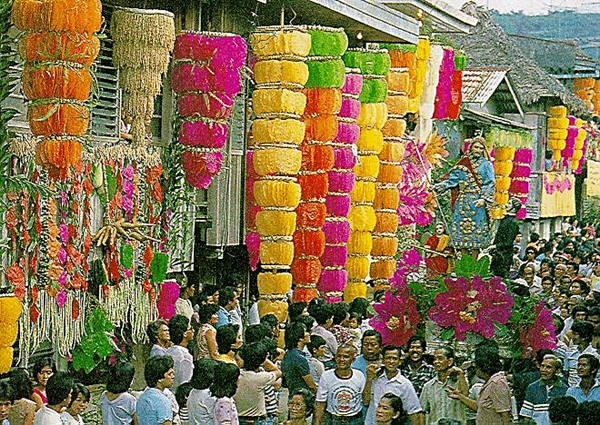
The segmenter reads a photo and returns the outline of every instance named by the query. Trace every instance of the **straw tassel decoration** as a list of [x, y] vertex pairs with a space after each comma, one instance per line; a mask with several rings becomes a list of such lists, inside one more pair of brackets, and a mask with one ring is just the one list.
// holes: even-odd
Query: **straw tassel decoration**
[[175, 40], [175, 32], [174, 15], [168, 11], [125, 8], [116, 7], [111, 19], [111, 26], [110, 30], [113, 43], [113, 63], [119, 70], [119, 85], [123, 91], [122, 107], [124, 116], [132, 118], [131, 129], [133, 145], [142, 146], [146, 144], [147, 127], [151, 121], [154, 110], [154, 98], [160, 91], [162, 84], [162, 80], [168, 69]]
[[[341, 88], [344, 82], [345, 68], [341, 55], [347, 50], [348, 40], [343, 28], [315, 27], [307, 27], [311, 38], [311, 49], [307, 58], [308, 78], [304, 92], [307, 100], [303, 118], [306, 129], [301, 147], [302, 155], [302, 164], [298, 178], [301, 188], [301, 201], [296, 210], [297, 218], [294, 240], [294, 258], [291, 268], [294, 286], [293, 300], [307, 302], [319, 296], [317, 286], [324, 265], [330, 265], [333, 253], [326, 245], [325, 223], [327, 214], [326, 197], [330, 186], [329, 173], [334, 165], [334, 151], [333, 142], [338, 133], [338, 115], [342, 106], [342, 95]], [[345, 183], [334, 179], [331, 183], [334, 186]]]
[[42, 136], [36, 147], [36, 162], [49, 170], [51, 178], [65, 177], [69, 168], [80, 161], [82, 148], [81, 137], [87, 133], [90, 117], [89, 107], [86, 102], [90, 94], [93, 77], [90, 68], [98, 54], [100, 43], [94, 33], [100, 30], [102, 20], [100, 0], [80, 0], [69, 2], [54, 0], [35, 1], [27, 0], [15, 0], [12, 7], [12, 19], [17, 28], [25, 32], [19, 43], [19, 52], [25, 63], [22, 79], [24, 94], [31, 103], [28, 110], [28, 118], [31, 132], [36, 136]]
[[242, 88], [241, 70], [247, 60], [247, 46], [245, 40], [237, 34], [202, 32], [186, 32], [177, 36], [174, 49], [174, 59], [175, 63], [171, 77], [171, 86], [178, 96], [177, 101], [178, 113], [181, 118], [178, 134], [178, 140], [183, 146], [182, 160], [188, 184], [193, 187], [204, 189], [209, 188], [213, 178], [220, 170], [222, 159], [222, 150], [228, 138], [229, 120], [232, 114], [235, 98]]
[[260, 316], [273, 312], [282, 323], [287, 319], [287, 294], [292, 288], [292, 274], [304, 273], [308, 275], [314, 273], [313, 265], [303, 260], [293, 265], [295, 249], [305, 247], [309, 250], [320, 244], [319, 238], [305, 232], [296, 236], [297, 218], [296, 208], [300, 205], [301, 187], [298, 180], [303, 158], [301, 145], [305, 138], [306, 126], [301, 117], [305, 114], [307, 101], [306, 94], [302, 92], [309, 76], [306, 58], [311, 48], [311, 37], [305, 28], [290, 26], [272, 27], [260, 27], [251, 35], [250, 43], [257, 60], [253, 67], [255, 80], [257, 84], [253, 93], [253, 104], [256, 117], [252, 127], [253, 149], [252, 158], [255, 175], [253, 193], [257, 206], [261, 208], [256, 214], [256, 229], [260, 239], [259, 255], [262, 271], [258, 276], [259, 301], [258, 306]]
[[[377, 228], [379, 233], [383, 233], [385, 229], [381, 226], [377, 227], [378, 219], [374, 206], [376, 182], [381, 166], [378, 155], [382, 153], [384, 142], [382, 129], [388, 120], [388, 108], [385, 102], [388, 96], [388, 84], [385, 78], [390, 68], [390, 57], [387, 50], [349, 49], [343, 58], [347, 66], [360, 68], [364, 78], [363, 85], [359, 98], [362, 102], [357, 123], [360, 127], [360, 134], [357, 141], [358, 157], [354, 170], [356, 181], [351, 193], [352, 202], [348, 219], [350, 226], [350, 238], [348, 244], [348, 259], [346, 268], [348, 272], [348, 283], [344, 291], [344, 302], [350, 302], [356, 298], [366, 296], [366, 280], [369, 274], [370, 265], [369, 256], [373, 247], [372, 232]], [[393, 80], [398, 83], [403, 77]], [[397, 219], [394, 213], [396, 224]]]

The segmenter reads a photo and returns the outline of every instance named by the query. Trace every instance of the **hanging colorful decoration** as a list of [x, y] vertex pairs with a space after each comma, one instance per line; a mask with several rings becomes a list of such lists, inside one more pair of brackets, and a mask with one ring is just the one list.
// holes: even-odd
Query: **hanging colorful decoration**
[[565, 217], [575, 215], [575, 191], [574, 176], [556, 172], [544, 172], [543, 179], [540, 210], [540, 218], [553, 217], [560, 216]]
[[[388, 109], [386, 104], [388, 85], [385, 77], [390, 69], [390, 56], [386, 50], [349, 49], [343, 58], [347, 66], [360, 68], [364, 78], [361, 92], [358, 99], [362, 102], [357, 123], [360, 127], [360, 134], [356, 143], [358, 151], [358, 159], [354, 169], [356, 181], [351, 193], [351, 205], [348, 217], [351, 232], [348, 244], [348, 259], [346, 267], [348, 274], [348, 281], [344, 293], [344, 302], [350, 302], [358, 297], [366, 297], [366, 280], [370, 271], [369, 257], [374, 245], [372, 232], [383, 233], [394, 233], [397, 226], [395, 213], [392, 221], [390, 214], [386, 212], [375, 213], [374, 204], [377, 178], [381, 170], [379, 158], [384, 146], [383, 132], [381, 131], [388, 119]], [[387, 274], [387, 270], [382, 270], [381, 275]], [[376, 264], [381, 267], [379, 260]], [[386, 268], [390, 265], [385, 263]]]
[[455, 338], [460, 341], [465, 339], [468, 331], [480, 334], [486, 338], [494, 337], [496, 324], [505, 325], [512, 315], [513, 298], [502, 281], [500, 277], [495, 277], [486, 282], [479, 276], [475, 276], [471, 279], [462, 276], [455, 279], [449, 278], [444, 279], [447, 291], [437, 294], [434, 299], [435, 303], [426, 316], [440, 326], [454, 328]]
[[[313, 254], [322, 242], [316, 234], [303, 232], [295, 236], [297, 217], [296, 209], [300, 203], [301, 187], [298, 183], [298, 174], [302, 166], [303, 156], [300, 146], [304, 140], [307, 126], [302, 120], [307, 104], [307, 96], [302, 91], [309, 78], [309, 71], [306, 58], [311, 49], [311, 36], [305, 28], [290, 26], [260, 27], [251, 35], [250, 44], [257, 59], [254, 65], [254, 77], [257, 84], [253, 93], [253, 104], [256, 117], [251, 127], [254, 147], [252, 158], [256, 179], [252, 190], [259, 210], [256, 215], [256, 229], [260, 236], [259, 255], [263, 271], [258, 275], [259, 300], [258, 305], [260, 316], [273, 312], [281, 322], [287, 318], [287, 293], [291, 290], [293, 273], [301, 281], [308, 281], [311, 275], [315, 274], [315, 263], [308, 260], [296, 261], [294, 269], [290, 272], [296, 246], [305, 248]], [[320, 186], [315, 184], [314, 188], [318, 190], [323, 187], [322, 181]]]
[[99, 39], [93, 34], [100, 30], [102, 19], [101, 12], [102, 8], [99, 0], [83, 0], [75, 2], [72, 7], [67, 7], [62, 1], [54, 0], [37, 1], [15, 0], [12, 9], [12, 19], [18, 29], [25, 32], [19, 43], [19, 51], [25, 63], [22, 77], [23, 91], [27, 99], [31, 101], [28, 110], [29, 130], [36, 136], [42, 136], [36, 147], [36, 162], [49, 170], [52, 178], [66, 176], [69, 168], [80, 161], [82, 149], [81, 138], [87, 133], [90, 117], [89, 105], [86, 103], [90, 94], [93, 79], [90, 68], [99, 51]]
[[18, 322], [22, 309], [21, 301], [16, 296], [12, 295], [0, 295], [0, 373], [6, 373], [11, 369], [13, 358], [13, 345], [17, 338], [19, 327]]
[[[332, 213], [327, 208], [326, 198], [330, 189], [337, 191], [347, 184], [347, 179], [334, 178], [330, 181], [331, 170], [335, 166], [334, 141], [338, 133], [338, 115], [342, 107], [342, 86], [345, 80], [345, 66], [340, 56], [346, 51], [348, 43], [347, 36], [342, 28], [334, 28], [314, 26], [307, 28], [311, 39], [311, 48], [307, 58], [308, 76], [304, 92], [307, 101], [303, 119], [306, 129], [303, 141], [301, 145], [302, 161], [298, 179], [301, 187], [301, 199], [296, 211], [296, 229], [294, 236], [293, 260], [291, 270], [294, 286], [293, 301], [309, 302], [320, 295], [317, 288], [323, 267], [335, 267], [344, 248], [334, 241], [331, 234], [326, 234], [326, 216]], [[327, 242], [336, 243], [334, 247]]]
[[350, 232], [350, 226], [348, 219], [351, 202], [350, 193], [355, 185], [355, 178], [353, 169], [356, 164], [356, 158], [353, 150], [360, 134], [360, 128], [356, 122], [360, 113], [360, 102], [358, 98], [362, 90], [363, 80], [360, 69], [356, 68], [347, 68], [342, 93], [342, 103], [338, 118], [338, 130], [333, 144], [334, 150], [334, 166], [328, 174], [329, 182], [326, 200], [327, 215], [323, 227], [325, 235], [325, 250], [321, 260], [323, 266], [317, 287], [321, 298], [328, 302], [338, 302], [342, 300], [344, 290], [348, 280], [348, 274], [346, 267], [348, 256]]
[[579, 174], [585, 161], [585, 154], [584, 150], [587, 133], [583, 128], [583, 120], [577, 118], [569, 115], [569, 125], [565, 151], [564, 149], [562, 153], [563, 157], [563, 167], [567, 167], [568, 164], [575, 174]]
[[587, 107], [590, 112], [594, 111], [596, 113], [600, 108], [596, 108], [599, 99], [597, 94], [599, 93], [596, 89], [597, 81], [592, 77], [585, 78], [573, 78], [573, 90], [577, 97], [583, 100]]
[[466, 63], [467, 61], [464, 52], [456, 50], [454, 58], [454, 71], [451, 78], [450, 101], [447, 106], [445, 119], [455, 120], [458, 119], [460, 112], [460, 107], [462, 103], [463, 72], [466, 68]]
[[554, 106], [549, 109], [548, 128], [548, 146], [553, 152], [553, 160], [558, 162], [562, 157], [562, 152], [566, 147], [566, 141], [568, 134], [569, 120], [567, 117], [567, 109], [563, 106]]
[[436, 43], [432, 43], [430, 47], [430, 54], [427, 60], [427, 69], [424, 81], [423, 86], [419, 109], [419, 136], [420, 140], [427, 140], [433, 129], [433, 119], [435, 107], [437, 88], [439, 82], [440, 70], [444, 56], [444, 48], [440, 45]]
[[451, 47], [445, 46], [443, 49], [443, 57], [439, 73], [439, 81], [436, 89], [435, 102], [433, 118], [438, 119], [445, 119], [448, 115], [448, 107], [452, 101], [452, 79], [455, 72], [455, 51]]
[[168, 11], [139, 9], [115, 7], [111, 20], [110, 32], [113, 43], [113, 63], [119, 70], [119, 86], [123, 89], [122, 104], [122, 115], [131, 119], [131, 132], [133, 144], [137, 146], [145, 146], [149, 124], [154, 112], [154, 98], [161, 91], [162, 80], [168, 69], [170, 61], [170, 54], [174, 48], [175, 35], [174, 15]]
[[188, 184], [194, 188], [207, 189], [212, 182], [213, 177], [220, 171], [223, 156], [222, 151], [228, 138], [229, 120], [232, 114], [235, 98], [242, 88], [241, 71], [246, 62], [247, 54], [247, 46], [245, 40], [237, 34], [202, 32], [186, 32], [177, 36], [174, 49], [174, 66], [171, 78], [171, 86], [178, 96], [177, 103], [181, 123], [178, 132], [178, 141], [183, 146], [182, 163]]

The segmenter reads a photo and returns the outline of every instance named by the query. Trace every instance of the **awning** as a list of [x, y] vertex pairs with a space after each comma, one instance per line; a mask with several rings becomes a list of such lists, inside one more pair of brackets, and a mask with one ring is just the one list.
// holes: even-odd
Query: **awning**
[[[419, 36], [419, 24], [418, 20], [380, 3], [376, 0], [371, 1], [359, 0], [286, 0], [284, 23], [344, 27], [349, 35], [361, 33], [363, 41], [374, 42], [405, 42], [416, 44]], [[280, 22], [280, 9], [281, 3], [268, 1], [265, 5], [258, 5], [257, 12], [259, 19], [260, 25], [274, 25]]]
[[479, 121], [500, 124], [507, 127], [515, 128], [525, 130], [534, 131], [538, 129], [509, 119], [494, 115], [484, 112], [468, 108], [464, 108], [461, 113], [465, 118], [469, 119], [473, 119]]
[[377, 0], [381, 3], [414, 18], [421, 16], [425, 23], [431, 23], [434, 31], [438, 33], [445, 32], [460, 32], [469, 33], [472, 28], [475, 27], [478, 22], [476, 18], [461, 11], [441, 0]]

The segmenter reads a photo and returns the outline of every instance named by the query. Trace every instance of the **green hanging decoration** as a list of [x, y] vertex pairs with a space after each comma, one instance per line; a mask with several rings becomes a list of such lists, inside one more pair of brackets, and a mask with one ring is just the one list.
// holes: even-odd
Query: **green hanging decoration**
[[152, 260], [150, 265], [151, 273], [151, 279], [153, 283], [161, 283], [166, 279], [167, 269], [169, 257], [166, 253], [156, 252]]
[[125, 243], [121, 245], [119, 255], [120, 253], [120, 263], [126, 270], [130, 270], [133, 266], [133, 253], [134, 253], [132, 245]]
[[311, 48], [309, 56], [322, 56], [335, 57], [340, 56], [345, 52], [348, 47], [348, 38], [343, 28], [333, 28], [314, 26], [316, 27], [309, 27], [308, 32], [311, 36]]
[[114, 197], [116, 193], [117, 189], [117, 179], [110, 167], [106, 167], [105, 172], [106, 186], [107, 198], [108, 196], [107, 202], [110, 202]]
[[364, 79], [363, 86], [360, 94], [358, 100], [364, 103], [380, 103], [385, 102], [386, 98], [387, 98], [388, 86], [386, 81], [381, 79]]
[[325, 60], [327, 61], [311, 60], [307, 61], [307, 65], [309, 70], [309, 77], [307, 82], [305, 85], [306, 88], [338, 88], [343, 86], [345, 78], [345, 64], [340, 58], [335, 60]]

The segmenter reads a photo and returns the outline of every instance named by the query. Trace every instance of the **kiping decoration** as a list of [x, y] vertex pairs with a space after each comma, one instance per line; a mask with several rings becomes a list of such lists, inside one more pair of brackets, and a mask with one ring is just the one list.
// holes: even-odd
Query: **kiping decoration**
[[[384, 139], [382, 130], [388, 119], [388, 107], [385, 102], [388, 96], [388, 84], [386, 77], [390, 68], [390, 57], [387, 50], [349, 49], [343, 56], [346, 66], [359, 68], [364, 78], [362, 89], [358, 98], [361, 102], [360, 113], [357, 122], [360, 128], [360, 134], [356, 144], [358, 152], [357, 163], [354, 168], [355, 183], [351, 193], [351, 203], [348, 219], [350, 226], [350, 237], [348, 243], [348, 258], [346, 266], [348, 273], [348, 283], [344, 291], [344, 302], [350, 302], [356, 298], [366, 296], [366, 282], [370, 269], [369, 257], [374, 244], [372, 232], [387, 233], [389, 220], [385, 213], [375, 214], [374, 203], [376, 191], [376, 181], [381, 169], [379, 158], [384, 146]], [[397, 217], [394, 211], [394, 226], [397, 227]]]
[[100, 0], [73, 0], [69, 1], [49, 0], [42, 1], [16, 0], [12, 8], [12, 19], [17, 28], [25, 32], [19, 43], [19, 52], [25, 63], [22, 77], [23, 91], [29, 101], [28, 116], [30, 131], [41, 139], [36, 146], [36, 162], [49, 170], [51, 177], [65, 176], [70, 168], [81, 160], [82, 138], [87, 132], [90, 119], [90, 110], [87, 101], [90, 95], [93, 79], [90, 68], [98, 54], [100, 45], [98, 38], [94, 33], [100, 30], [102, 19]]
[[247, 60], [247, 44], [241, 36], [235, 34], [204, 32], [186, 32], [177, 36], [174, 51], [174, 66], [171, 78], [171, 86], [177, 94], [177, 108], [180, 119], [177, 139], [183, 148], [182, 163], [188, 184], [195, 188], [207, 189], [213, 178], [220, 170], [223, 157], [222, 150], [228, 138], [229, 122], [233, 111], [235, 98], [242, 89], [241, 71]]
[[340, 56], [347, 50], [348, 40], [343, 28], [307, 27], [311, 38], [311, 49], [307, 58], [308, 78], [304, 92], [307, 102], [303, 117], [306, 130], [301, 146], [302, 164], [299, 172], [298, 181], [301, 187], [301, 199], [296, 211], [296, 230], [294, 234], [294, 260], [291, 266], [291, 271], [295, 287], [292, 300], [308, 302], [319, 296], [317, 286], [324, 267], [337, 267], [340, 255], [344, 255], [344, 247], [335, 242], [331, 233], [325, 233], [327, 217], [331, 215], [334, 206], [326, 202], [329, 190], [342, 191], [349, 183], [347, 174], [338, 180], [332, 173], [335, 161], [335, 142], [338, 132], [338, 115], [342, 107], [342, 89], [345, 79], [345, 65]]
[[[258, 27], [250, 38], [251, 47], [256, 59], [253, 70], [256, 86], [253, 94], [254, 120], [251, 131], [254, 148], [252, 153], [253, 177], [253, 191], [257, 209], [255, 220], [256, 232], [260, 238], [259, 257], [262, 269], [257, 278], [259, 294], [258, 309], [261, 316], [273, 312], [281, 322], [287, 319], [287, 293], [291, 290], [292, 282], [291, 266], [294, 259], [294, 250], [301, 240], [305, 246], [315, 246], [319, 242], [306, 233], [294, 239], [297, 217], [296, 209], [301, 200], [301, 188], [298, 182], [298, 174], [302, 165], [302, 153], [300, 146], [304, 140], [306, 124], [302, 120], [307, 104], [306, 94], [302, 92], [309, 77], [306, 58], [311, 48], [311, 37], [306, 28], [291, 26]], [[306, 274], [315, 273], [307, 267], [303, 270]]]
[[110, 31], [113, 42], [113, 63], [119, 70], [119, 87], [123, 90], [122, 103], [122, 116], [131, 118], [131, 132], [133, 144], [137, 146], [145, 145], [150, 122], [154, 112], [154, 98], [161, 92], [162, 80], [168, 69], [175, 39], [174, 14], [161, 10], [137, 9], [116, 7], [112, 15]]

